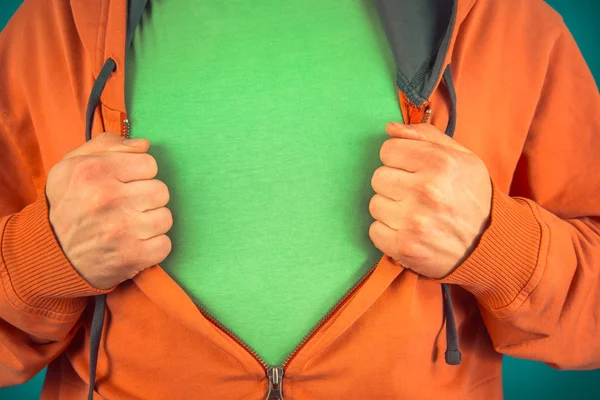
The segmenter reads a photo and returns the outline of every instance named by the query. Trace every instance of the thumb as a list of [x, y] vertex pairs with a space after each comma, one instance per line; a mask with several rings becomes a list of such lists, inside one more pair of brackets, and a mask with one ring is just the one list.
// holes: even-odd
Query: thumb
[[117, 134], [105, 132], [94, 137], [89, 141], [77, 148], [67, 153], [64, 157], [64, 159], [82, 155], [89, 155], [104, 152], [118, 152], [143, 153], [148, 151], [150, 144], [147, 139], [127, 139]]
[[426, 141], [447, 147], [451, 147], [460, 150], [465, 151], [466, 149], [433, 125], [426, 123], [407, 125], [396, 122], [391, 122], [386, 125], [386, 132], [392, 137]]

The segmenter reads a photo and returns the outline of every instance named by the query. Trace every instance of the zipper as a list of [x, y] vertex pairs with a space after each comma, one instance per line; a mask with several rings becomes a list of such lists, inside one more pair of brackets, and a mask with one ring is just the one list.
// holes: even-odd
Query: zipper
[[130, 139], [130, 122], [126, 113], [121, 113], [121, 136]]
[[426, 102], [419, 106], [409, 101], [408, 98], [405, 98], [407, 113], [406, 119], [409, 124], [414, 123], [427, 123], [429, 120], [432, 112], [430, 103]]
[[429, 121], [432, 111], [429, 104], [425, 107], [424, 113], [421, 119], [421, 123], [426, 123]]
[[258, 354], [255, 350], [222, 324], [200, 304], [195, 301], [193, 301], [196, 306], [205, 317], [246, 350], [262, 365], [265, 370], [269, 385], [266, 400], [278, 399], [283, 400], [282, 381], [284, 373], [284, 369], [304, 346], [325, 323], [342, 307], [373, 273], [379, 263], [379, 260], [361, 278], [328, 312], [313, 328], [302, 340], [298, 346], [289, 354], [280, 366], [269, 366]]
[[267, 376], [269, 379], [269, 386], [267, 394], [266, 400], [275, 400], [279, 399], [283, 400], [282, 383], [282, 379], [284, 372], [283, 367], [272, 367], [267, 370]]
[[300, 343], [286, 358], [282, 364], [282, 367], [285, 368], [306, 343], [311, 339], [321, 326], [323, 326], [347, 301], [364, 283], [374, 271], [379, 263], [379, 261], [373, 265], [367, 273], [341, 298], [317, 324], [303, 339]]
[[218, 327], [240, 345], [246, 350], [262, 365], [265, 370], [269, 370], [269, 365], [263, 360], [259, 356], [255, 350], [242, 340], [236, 335], [228, 329], [222, 324], [200, 304], [194, 301], [194, 303], [201, 313], [211, 322]]
[[419, 105], [412, 103], [405, 94], [401, 91], [396, 84], [396, 89], [399, 93], [400, 106], [403, 119], [405, 124], [422, 123], [428, 123], [432, 113], [430, 101], [426, 101]]

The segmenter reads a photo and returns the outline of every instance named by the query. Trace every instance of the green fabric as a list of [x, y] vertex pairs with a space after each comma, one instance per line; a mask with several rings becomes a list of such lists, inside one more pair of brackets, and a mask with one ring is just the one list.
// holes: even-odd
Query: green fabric
[[379, 149], [388, 136], [384, 131], [387, 121], [402, 121], [395, 89], [395, 70], [392, 54], [371, 1], [334, 1], [308, 0], [266, 1], [233, 0], [228, 2], [182, 0], [154, 2], [150, 12], [146, 12], [138, 29], [128, 61], [127, 99], [133, 137], [147, 137], [151, 142], [150, 153], [158, 160], [159, 178], [169, 185], [174, 225], [170, 233], [174, 250], [160, 266], [194, 299], [255, 350], [270, 365], [280, 364], [327, 312], [382, 256], [367, 234], [372, 221], [367, 205], [374, 193], [370, 185], [372, 174], [380, 164]]

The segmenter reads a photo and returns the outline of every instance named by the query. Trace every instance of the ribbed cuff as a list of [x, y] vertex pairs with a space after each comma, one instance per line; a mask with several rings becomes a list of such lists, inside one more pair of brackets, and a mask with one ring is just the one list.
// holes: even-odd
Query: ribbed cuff
[[483, 234], [476, 248], [467, 259], [448, 276], [435, 281], [442, 283], [458, 284], [475, 295], [479, 302], [485, 307], [492, 310], [497, 310], [507, 307], [518, 297], [534, 275], [538, 261], [542, 233], [541, 228], [530, 206], [525, 200], [512, 198], [498, 190], [492, 182], [492, 201], [490, 225]]
[[44, 189], [35, 202], [27, 206], [20, 212], [10, 217], [6, 224], [2, 238], [1, 254], [6, 270], [2, 272], [7, 274], [10, 283], [7, 294], [15, 302], [22, 302], [26, 306], [65, 314], [72, 313], [79, 310], [85, 306], [86, 302], [85, 296], [96, 295], [110, 292], [113, 288], [105, 290], [96, 289], [83, 279], [73, 267], [63, 252], [50, 224], [47, 198]]

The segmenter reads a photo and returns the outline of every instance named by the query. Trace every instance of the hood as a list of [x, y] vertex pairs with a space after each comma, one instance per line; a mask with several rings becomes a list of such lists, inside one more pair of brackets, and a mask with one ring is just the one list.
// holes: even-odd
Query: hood
[[411, 103], [419, 107], [429, 99], [448, 63], [458, 28], [470, 10], [475, 0], [422, 0], [418, 1], [404, 0], [374, 0], [376, 5], [379, 15], [394, 57], [397, 73], [396, 83]]

